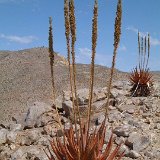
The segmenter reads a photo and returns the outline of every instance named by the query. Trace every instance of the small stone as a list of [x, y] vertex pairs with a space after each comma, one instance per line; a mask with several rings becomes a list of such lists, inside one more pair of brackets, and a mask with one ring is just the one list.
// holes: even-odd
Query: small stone
[[130, 126], [128, 125], [123, 125], [125, 126], [117, 127], [115, 128], [113, 132], [114, 133], [118, 136], [128, 137], [130, 132]]
[[105, 108], [107, 103], [107, 100], [101, 100], [103, 101], [98, 101], [93, 103], [92, 105], [92, 109], [96, 111], [100, 110]]
[[129, 108], [127, 111], [127, 113], [132, 114], [136, 111], [132, 108]]
[[21, 131], [22, 129], [22, 125], [20, 124], [11, 124], [10, 126], [10, 130], [13, 131]]
[[17, 132], [11, 131], [12, 132], [8, 132], [7, 135], [7, 142], [10, 143], [15, 143], [16, 141], [17, 136]]
[[151, 159], [155, 158], [154, 157], [153, 153], [149, 151], [146, 151], [144, 154], [145, 156], [150, 158]]
[[160, 123], [157, 123], [156, 126], [157, 129], [160, 130]]
[[62, 108], [64, 109], [65, 113], [66, 116], [69, 117], [73, 111], [73, 106], [72, 101], [68, 100], [70, 101], [66, 101], [62, 103]]
[[111, 130], [107, 128], [106, 130], [105, 139], [105, 143], [106, 145], [109, 141], [111, 137], [112, 133], [112, 131]]
[[105, 116], [103, 115], [99, 116], [97, 116], [99, 117], [90, 121], [95, 124], [97, 126], [101, 124], [104, 120]]
[[11, 151], [12, 150], [16, 149], [16, 145], [15, 144], [11, 144], [10, 147]]
[[110, 105], [108, 108], [110, 110], [116, 110], [116, 107]]
[[43, 127], [43, 133], [52, 137], [56, 135], [56, 131], [57, 131], [56, 127], [51, 125], [47, 125]]
[[0, 145], [6, 143], [7, 139], [7, 136], [8, 130], [3, 128], [1, 129], [0, 130]]
[[111, 98], [116, 98], [120, 96], [123, 96], [127, 93], [122, 90], [118, 90], [120, 89], [113, 88], [111, 91]]
[[147, 118], [152, 116], [152, 114], [150, 113], [143, 113], [142, 116], [143, 118]]
[[137, 119], [137, 121], [132, 119], [133, 120], [129, 120], [128, 123], [128, 124], [133, 126], [137, 128], [141, 128], [142, 127], [140, 123], [139, 123]]
[[131, 150], [131, 152], [130, 150], [128, 154], [126, 154], [127, 157], [134, 158], [139, 158], [140, 156], [140, 154], [133, 150]]
[[117, 106], [118, 110], [121, 112], [127, 111], [125, 112], [132, 114], [135, 112], [135, 105], [131, 105], [133, 104], [129, 105], [125, 105]]
[[125, 156], [126, 155], [129, 153], [129, 148], [125, 145], [123, 144], [120, 148], [119, 153], [118, 151], [118, 155], [121, 155], [123, 152]]
[[112, 123], [120, 121], [122, 119], [122, 115], [119, 111], [115, 110], [111, 110], [110, 112], [109, 110], [108, 119], [110, 123]]
[[58, 137], [62, 137], [63, 136], [63, 132], [60, 128], [58, 131], [57, 129], [56, 136]]

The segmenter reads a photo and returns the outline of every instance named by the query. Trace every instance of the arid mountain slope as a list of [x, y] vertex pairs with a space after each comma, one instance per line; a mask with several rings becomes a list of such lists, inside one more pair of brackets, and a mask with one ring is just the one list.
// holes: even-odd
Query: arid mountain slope
[[[52, 104], [52, 90], [50, 74], [50, 69], [48, 53], [48, 48], [32, 48], [34, 49], [29, 49], [18, 51], [0, 51], [0, 122], [9, 120], [15, 114], [23, 114], [26, 110], [30, 104], [36, 101], [42, 101], [47, 103]], [[57, 95], [61, 95], [63, 90], [69, 90], [68, 67], [67, 62], [64, 57], [60, 56], [61, 55], [56, 54], [55, 59], [55, 80]], [[90, 69], [88, 65], [77, 64], [77, 84], [78, 88], [88, 87], [89, 73]], [[109, 69], [105, 67], [99, 66], [97, 65], [95, 68], [95, 87], [105, 87], [107, 80], [109, 76]], [[115, 80], [122, 80], [127, 78], [126, 75], [128, 74], [116, 71]]]

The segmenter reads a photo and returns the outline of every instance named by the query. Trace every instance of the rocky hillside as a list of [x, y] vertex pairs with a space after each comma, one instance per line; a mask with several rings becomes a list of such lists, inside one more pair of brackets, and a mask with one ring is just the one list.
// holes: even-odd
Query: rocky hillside
[[[111, 135], [113, 128], [113, 135], [115, 139], [113, 147], [122, 142], [123, 144], [120, 149], [119, 154], [125, 151], [123, 160], [131, 160], [135, 159], [140, 160], [159, 160], [160, 154], [160, 107], [160, 85], [157, 83], [157, 88], [154, 92], [152, 96], [148, 97], [133, 97], [127, 96], [131, 86], [125, 81], [117, 81], [113, 84], [113, 88], [111, 92], [110, 102], [107, 126], [106, 131], [105, 141], [104, 148], [108, 142]], [[21, 120], [15, 119], [8, 125], [4, 124], [0, 125], [0, 160], [48, 160], [43, 149], [47, 151], [46, 148], [50, 146], [49, 141], [56, 137], [62, 137], [62, 131], [58, 125], [56, 112], [54, 108], [47, 104], [42, 102], [36, 102], [30, 106], [25, 116]], [[107, 93], [106, 88], [99, 88], [94, 90], [92, 109], [93, 113], [91, 117], [91, 127], [92, 131], [101, 124], [104, 119], [104, 114], [103, 110], [107, 100]], [[62, 107], [65, 111], [60, 116], [62, 122], [65, 127], [65, 129], [69, 129], [70, 125], [69, 117], [72, 121], [73, 110], [72, 105], [72, 98], [70, 92], [64, 92], [64, 98], [63, 102], [59, 98], [59, 107]], [[85, 121], [85, 113], [88, 101], [88, 91], [85, 87], [84, 89], [78, 90], [78, 102], [80, 109], [81, 117], [82, 115]]]
[[[36, 101], [42, 101], [47, 103], [52, 104], [52, 90], [50, 74], [50, 70], [48, 52], [48, 48], [32, 48], [34, 49], [29, 49], [18, 51], [13, 52], [7, 51], [0, 51], [0, 96], [1, 94], [0, 101], [0, 122], [6, 121], [16, 114], [22, 114], [27, 111], [28, 105], [29, 105]], [[68, 69], [67, 63], [64, 57], [60, 56], [61, 55], [56, 54], [55, 59], [55, 80], [57, 95], [61, 94], [63, 90], [69, 90]], [[88, 87], [89, 73], [89, 65], [77, 64], [77, 82], [78, 88]], [[96, 66], [95, 71], [95, 87], [105, 87], [109, 72], [108, 68], [100, 66]], [[125, 77], [117, 71], [116, 74], [116, 78], [121, 78], [125, 79]]]

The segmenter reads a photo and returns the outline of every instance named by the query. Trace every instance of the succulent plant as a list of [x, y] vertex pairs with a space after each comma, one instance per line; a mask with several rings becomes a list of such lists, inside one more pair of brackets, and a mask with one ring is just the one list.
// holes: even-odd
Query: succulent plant
[[150, 72], [149, 73], [149, 69], [145, 70], [141, 69], [138, 70], [136, 67], [132, 72], [130, 76], [130, 81], [132, 85], [131, 92], [133, 97], [134, 96], [147, 96], [151, 94], [151, 92], [153, 84], [152, 76]]
[[[146, 35], [143, 39], [143, 37], [140, 37], [140, 33], [138, 31], [138, 41], [139, 59], [139, 67], [135, 67], [131, 73], [129, 77], [130, 82], [132, 86], [131, 90], [131, 95], [134, 96], [149, 96], [151, 94], [153, 83], [152, 75], [149, 70], [148, 65], [149, 58], [150, 54], [150, 42], [149, 33], [148, 36], [148, 45], [147, 43], [147, 39]], [[148, 54], [145, 53], [148, 51]], [[147, 61], [146, 59], [147, 57]]]
[[[117, 159], [118, 160], [120, 160], [122, 157], [124, 153], [125, 152], [119, 153], [119, 151], [122, 143], [113, 149], [113, 140], [114, 142], [113, 133], [111, 136], [107, 145], [104, 147], [105, 134], [106, 130], [104, 123], [102, 123], [101, 127], [97, 130], [95, 129], [93, 133], [89, 135], [88, 139], [87, 136], [87, 130], [84, 126], [83, 131], [83, 146], [81, 137], [77, 140], [74, 135], [74, 131], [72, 127], [68, 130], [65, 131], [65, 136], [66, 138], [65, 145], [62, 143], [60, 139], [53, 140], [50, 142], [51, 146], [52, 149], [58, 160], [114, 160], [116, 157]], [[45, 151], [49, 159], [50, 160], [55, 160], [54, 156], [51, 151], [49, 151], [50, 155]], [[119, 157], [117, 158], [117, 156], [119, 154]]]
[[[74, 0], [64, 0], [64, 7], [65, 27], [65, 31], [67, 47], [70, 79], [70, 83], [72, 96], [73, 100], [72, 101], [74, 116], [74, 124], [70, 123], [70, 127], [68, 130], [62, 127], [62, 124], [60, 124], [63, 135], [62, 139], [58, 138], [58, 137], [50, 141], [51, 151], [48, 147], [49, 154], [46, 150], [44, 150], [49, 160], [108, 160], [121, 159], [123, 155], [123, 151], [122, 153], [119, 152], [121, 144], [117, 145], [117, 147], [113, 148], [114, 139], [112, 134], [107, 145], [105, 145], [106, 123], [107, 110], [108, 106], [106, 108], [105, 119], [99, 127], [95, 128], [93, 132], [91, 132], [91, 114], [93, 97], [94, 75], [95, 59], [97, 42], [98, 18], [98, 1], [96, 0], [94, 6], [92, 24], [92, 52], [90, 74], [89, 89], [89, 95], [88, 112], [87, 117], [85, 123], [80, 116], [80, 114], [77, 97], [76, 76], [75, 53], [76, 31], [76, 24], [75, 13]], [[112, 65], [111, 70], [110, 80], [108, 84], [108, 95], [110, 92], [116, 58], [117, 49], [119, 44], [121, 31], [121, 19], [122, 11], [121, 0], [118, 0], [118, 2], [115, 22], [114, 43], [114, 48]], [[57, 116], [59, 120], [59, 115], [57, 115]], [[78, 128], [78, 122], [80, 127]], [[108, 97], [108, 103], [109, 101], [109, 96]]]

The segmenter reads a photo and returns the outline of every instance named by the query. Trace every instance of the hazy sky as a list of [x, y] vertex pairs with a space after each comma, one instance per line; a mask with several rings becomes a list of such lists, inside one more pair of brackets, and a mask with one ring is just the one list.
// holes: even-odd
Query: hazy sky
[[[53, 18], [54, 50], [65, 56], [66, 56], [66, 49], [64, 25], [63, 0], [0, 0], [0, 50], [18, 50], [28, 48], [44, 46], [48, 46], [48, 17], [52, 16]], [[160, 0], [123, 0], [122, 34], [118, 52], [116, 68], [125, 71], [129, 71], [137, 65], [138, 54], [137, 39], [137, 29], [144, 35], [149, 32], [151, 36], [151, 56], [149, 66], [151, 70], [160, 70], [160, 19], [159, 21], [160, 13]], [[117, 0], [99, 0], [98, 35], [98, 40], [96, 58], [96, 63], [105, 66], [110, 66], [112, 57], [113, 49], [114, 20], [115, 16]], [[91, 45], [91, 29], [94, 0], [75, 0], [77, 28], [76, 55], [76, 61], [79, 63], [90, 63]]]

